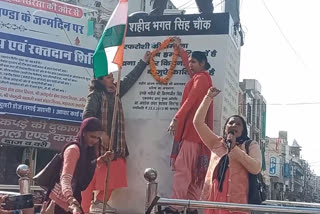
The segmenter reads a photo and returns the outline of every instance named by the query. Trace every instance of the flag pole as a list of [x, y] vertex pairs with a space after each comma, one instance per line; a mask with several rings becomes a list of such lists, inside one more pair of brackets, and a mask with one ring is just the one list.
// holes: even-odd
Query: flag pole
[[[109, 145], [109, 151], [112, 151], [113, 147], [114, 139], [116, 128], [117, 113], [119, 108], [119, 101], [120, 97], [119, 97], [121, 73], [122, 67], [119, 66], [118, 76], [117, 80], [115, 97], [115, 101], [113, 115], [112, 122], [111, 135]], [[111, 162], [112, 161], [108, 160], [107, 165], [107, 174], [105, 182], [104, 196], [103, 205], [103, 214], [106, 212], [106, 207], [108, 195], [108, 185], [109, 181], [110, 169]]]
[[[124, 34], [122, 40], [122, 44], [117, 51], [117, 52], [114, 59], [113, 58], [113, 63], [118, 65], [118, 75], [116, 87], [114, 108], [112, 120], [111, 134], [109, 144], [109, 151], [112, 151], [116, 132], [117, 116], [118, 111], [119, 107], [120, 97], [119, 93], [120, 91], [122, 64], [123, 66], [123, 60], [124, 44], [127, 28], [127, 22], [128, 4], [128, 0], [120, 0], [116, 9], [113, 13], [110, 19], [111, 19], [113, 19], [113, 17], [117, 12], [118, 8], [121, 8], [121, 4], [122, 6], [122, 10], [126, 9], [126, 11], [121, 11], [127, 14], [121, 13], [121, 15], [121, 16], [126, 15], [124, 17], [126, 18], [125, 23], [125, 29]], [[104, 194], [103, 207], [103, 214], [106, 213], [106, 208], [107, 200], [109, 195], [108, 190], [109, 183], [110, 171], [111, 160], [108, 160], [107, 165], [107, 174], [105, 182]], [[108, 24], [109, 24], [110, 20], [109, 19]]]

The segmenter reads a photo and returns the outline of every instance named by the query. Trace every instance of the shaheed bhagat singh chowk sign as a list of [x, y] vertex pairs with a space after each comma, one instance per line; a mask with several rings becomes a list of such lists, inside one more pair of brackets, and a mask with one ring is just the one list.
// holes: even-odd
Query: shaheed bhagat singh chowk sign
[[[185, 84], [190, 78], [181, 62], [181, 58], [179, 56], [174, 74], [167, 84], [160, 84], [151, 76], [149, 64], [138, 80], [122, 99], [125, 116], [127, 142], [130, 154], [127, 160], [128, 187], [118, 190], [112, 194], [111, 205], [117, 208], [120, 214], [139, 214], [144, 212], [145, 191], [146, 185], [143, 175], [144, 169], [152, 167], [158, 171], [159, 195], [165, 197], [171, 197], [172, 185], [172, 172], [168, 162], [172, 147], [172, 137], [166, 132], [172, 118], [179, 108], [181, 99]], [[171, 36], [179, 36], [182, 41], [182, 46], [189, 52], [196, 50], [205, 51], [211, 66], [209, 71], [216, 86], [229, 96], [231, 92], [223, 89], [226, 83], [225, 77], [227, 72], [238, 72], [231, 69], [238, 66], [238, 59], [233, 59], [234, 53], [239, 51], [239, 38], [234, 35], [232, 21], [228, 14], [212, 14], [207, 16], [197, 15], [183, 15], [179, 16], [173, 15], [157, 17], [129, 17], [128, 24], [122, 77], [132, 70], [147, 50], [154, 50], [163, 41]], [[172, 60], [173, 48], [171, 46], [161, 51], [154, 59], [158, 73], [162, 77], [166, 76]], [[214, 106], [222, 106], [222, 98], [217, 98]], [[238, 77], [234, 77], [233, 87], [238, 87]], [[221, 112], [216, 107], [215, 116], [219, 120]], [[126, 204], [121, 203], [126, 200]]]
[[[182, 46], [189, 54], [193, 50], [198, 50], [206, 52], [208, 60], [212, 67], [209, 70], [210, 75], [215, 76], [224, 71], [225, 62], [228, 49], [226, 45], [226, 40], [230, 40], [229, 32], [230, 32], [229, 24], [230, 20], [228, 14], [214, 14], [210, 16], [192, 15], [177, 16], [172, 15], [157, 17], [131, 17], [129, 20], [125, 49], [125, 58], [123, 72], [123, 76], [134, 68], [138, 60], [142, 58], [145, 51], [155, 49], [162, 41], [171, 36], [179, 36], [182, 41]], [[160, 84], [154, 80], [150, 73], [150, 67], [148, 66], [146, 71], [125, 97], [130, 97], [131, 99], [124, 99], [126, 112], [132, 112], [126, 116], [130, 118], [152, 118], [156, 115], [161, 119], [167, 119], [172, 118], [173, 114], [178, 110], [185, 83], [189, 80], [189, 76], [186, 71], [182, 63], [181, 58], [178, 58], [177, 65], [173, 76], [167, 85]], [[154, 58], [159, 76], [166, 76], [171, 63], [173, 52], [173, 48], [169, 44], [169, 47], [161, 52]], [[214, 77], [213, 80], [218, 87], [219, 84]], [[238, 41], [231, 40], [235, 42], [233, 44], [238, 45]]]

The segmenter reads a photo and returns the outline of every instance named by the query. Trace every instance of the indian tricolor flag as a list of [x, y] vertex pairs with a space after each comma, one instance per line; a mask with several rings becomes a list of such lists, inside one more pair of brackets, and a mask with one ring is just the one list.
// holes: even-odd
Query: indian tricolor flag
[[118, 70], [122, 67], [123, 61], [123, 57], [125, 36], [127, 23], [128, 9], [128, 0], [120, 0], [118, 4], [110, 18], [104, 30], [104, 32], [100, 39], [94, 54], [93, 59], [93, 65], [94, 77], [96, 78], [100, 77], [105, 76], [113, 72]]

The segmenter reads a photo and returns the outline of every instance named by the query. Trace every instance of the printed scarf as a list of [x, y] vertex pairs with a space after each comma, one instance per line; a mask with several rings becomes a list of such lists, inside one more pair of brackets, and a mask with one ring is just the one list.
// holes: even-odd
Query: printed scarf
[[[115, 132], [113, 146], [113, 150], [115, 154], [115, 158], [120, 157], [124, 158], [128, 156], [129, 155], [125, 137], [124, 116], [121, 100], [119, 98], [118, 100], [118, 109], [117, 111]], [[102, 120], [101, 118], [103, 130], [107, 130], [108, 126], [112, 126], [112, 118], [108, 118], [108, 111], [112, 111], [114, 110], [109, 108], [114, 108], [114, 105], [108, 105], [108, 100], [105, 94], [103, 92], [102, 96], [102, 100], [101, 109]], [[105, 145], [106, 142], [102, 142], [102, 143], [100, 147], [100, 153], [102, 154], [109, 150], [109, 145]]]

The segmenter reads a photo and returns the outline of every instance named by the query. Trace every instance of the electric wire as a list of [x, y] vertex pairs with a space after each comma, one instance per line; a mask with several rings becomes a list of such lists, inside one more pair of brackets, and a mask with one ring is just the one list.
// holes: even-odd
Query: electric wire
[[284, 39], [289, 46], [292, 51], [295, 55], [300, 61], [307, 70], [309, 70], [309, 69], [307, 65], [303, 59], [300, 55], [296, 50], [288, 38], [285, 34], [278, 22], [275, 18], [271, 11], [268, 7], [264, 0], [261, 0], [266, 10], [271, 17], [276, 26]]

